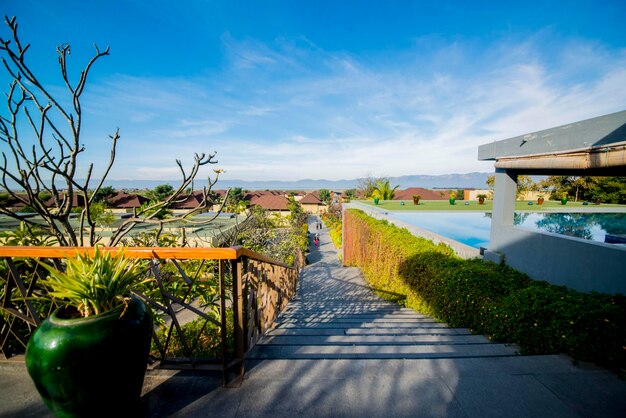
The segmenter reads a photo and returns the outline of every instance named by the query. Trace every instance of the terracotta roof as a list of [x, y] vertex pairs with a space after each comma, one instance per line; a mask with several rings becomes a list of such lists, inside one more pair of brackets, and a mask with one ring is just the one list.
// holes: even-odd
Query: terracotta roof
[[179, 196], [176, 203], [172, 204], [171, 209], [193, 209], [198, 207], [202, 203], [203, 199], [203, 191], [195, 191], [190, 195], [186, 195], [188, 196], [183, 195]]
[[126, 208], [136, 208], [140, 207], [142, 203], [148, 202], [149, 199], [137, 194], [129, 194], [122, 191], [118, 191], [118, 192], [106, 198], [108, 205], [113, 208], [123, 209]]
[[[24, 208], [26, 205], [21, 201], [14, 197], [10, 195], [8, 195], [3, 203], [3, 207], [7, 208], [20, 209]], [[27, 201], [29, 201], [28, 195], [21, 193], [16, 194]]]
[[311, 204], [324, 205], [324, 202], [321, 201], [318, 196], [317, 197], [314, 193], [310, 193], [303, 197], [300, 201], [301, 204]]
[[281, 191], [273, 190], [267, 190], [263, 191], [253, 191], [245, 193], [243, 200], [246, 200], [251, 202], [252, 204], [255, 199], [256, 199], [263, 196], [278, 196], [285, 197], [285, 193]]
[[[414, 187], [403, 190], [396, 190], [394, 196], [394, 200], [412, 200], [412, 195], [420, 195], [422, 200], [447, 200], [449, 197], [449, 190], [445, 190], [437, 191], [432, 190], [423, 188]], [[443, 196], [439, 193], [442, 192]]]
[[219, 197], [223, 197], [226, 195], [227, 191], [228, 190], [222, 189], [218, 189], [220, 190], [211, 190], [211, 195], [213, 195]]
[[250, 206], [259, 206], [265, 209], [270, 210], [286, 211], [289, 210], [287, 206], [289, 200], [285, 197], [281, 195], [265, 194], [254, 198], [250, 200]]
[[[76, 193], [74, 193], [72, 198], [72, 202], [71, 207], [84, 207], [84, 198], [82, 194], [80, 195]], [[49, 198], [44, 204], [47, 207], [51, 208], [56, 207], [54, 197]], [[64, 194], [63, 192], [58, 194], [58, 203], [61, 204], [64, 198]]]

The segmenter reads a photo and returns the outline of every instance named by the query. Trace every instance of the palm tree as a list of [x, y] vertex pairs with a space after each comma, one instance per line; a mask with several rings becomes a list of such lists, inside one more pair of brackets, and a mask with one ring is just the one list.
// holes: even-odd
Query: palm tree
[[376, 186], [373, 191], [371, 195], [372, 199], [377, 197], [382, 200], [392, 200], [394, 197], [395, 191], [400, 185], [396, 185], [395, 187], [391, 188], [389, 179], [381, 180], [376, 181]]

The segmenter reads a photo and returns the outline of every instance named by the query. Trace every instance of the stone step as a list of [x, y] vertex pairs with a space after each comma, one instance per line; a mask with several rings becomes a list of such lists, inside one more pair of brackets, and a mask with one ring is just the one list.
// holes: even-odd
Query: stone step
[[403, 312], [378, 312], [374, 311], [364, 312], [347, 312], [329, 311], [322, 309], [315, 311], [311, 310], [306, 312], [296, 311], [283, 312], [280, 318], [297, 318], [320, 317], [324, 316], [326, 317], [349, 318], [367, 319], [384, 318], [404, 318], [408, 319], [415, 318], [431, 318], [430, 316], [417, 313]]
[[300, 335], [304, 336], [311, 335], [403, 335], [473, 335], [469, 329], [461, 328], [438, 327], [436, 328], [276, 328], [268, 330], [265, 335]]
[[274, 335], [267, 335], [260, 340], [256, 345], [363, 345], [415, 345], [438, 344], [460, 345], [461, 344], [490, 344], [489, 339], [481, 335], [434, 335], [430, 334], [414, 335], [327, 335], [323, 336], [317, 335], [308, 336], [300, 335]]
[[322, 312], [326, 313], [341, 314], [368, 315], [419, 315], [426, 316], [426, 315], [410, 310], [400, 310], [396, 307], [376, 307], [368, 308], [351, 306], [346, 304], [347, 305], [328, 306], [318, 305], [305, 307], [301, 306], [296, 307], [289, 305], [287, 307], [283, 312], [284, 315], [293, 314], [303, 314]]
[[348, 300], [343, 298], [333, 301], [326, 299], [320, 299], [318, 296], [309, 301], [292, 300], [289, 305], [288, 309], [302, 308], [321, 307], [344, 309], [348, 308], [351, 309], [387, 309], [396, 311], [401, 310], [403, 311], [411, 309], [403, 308], [399, 308], [398, 305], [392, 303], [373, 299], [370, 303], [360, 298], [355, 298], [352, 304], [345, 304]]
[[445, 358], [490, 357], [513, 356], [518, 354], [515, 347], [502, 344], [492, 344], [434, 345], [354, 345], [350, 346], [340, 345], [307, 346], [295, 345], [283, 345], [279, 346], [263, 345], [255, 346], [247, 355], [247, 359], [422, 359]]
[[332, 322], [323, 322], [301, 323], [281, 323], [279, 328], [423, 328], [447, 328], [448, 324], [432, 321], [434, 322], [425, 322], [420, 325], [413, 323], [391, 322], [346, 322], [334, 321]]
[[306, 326], [313, 324], [323, 323], [350, 324], [368, 323], [371, 324], [413, 324], [417, 326], [421, 324], [431, 324], [439, 322], [431, 318], [389, 318], [371, 317], [367, 318], [341, 317], [332, 317], [312, 317], [290, 318], [281, 318], [276, 321], [277, 326], [280, 326], [288, 324], [300, 324]]

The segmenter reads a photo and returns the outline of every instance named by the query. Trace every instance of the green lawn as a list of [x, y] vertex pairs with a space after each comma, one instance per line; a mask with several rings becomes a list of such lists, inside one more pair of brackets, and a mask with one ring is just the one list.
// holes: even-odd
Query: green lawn
[[[378, 205], [374, 205], [373, 200], [360, 200], [359, 202], [384, 209], [398, 211], [406, 210], [411, 211], [421, 210], [428, 211], [492, 211], [493, 201], [487, 200], [482, 206], [476, 201], [461, 201], [457, 200], [455, 205], [450, 205], [449, 201], [438, 200], [424, 201], [420, 201], [419, 205], [414, 205], [412, 200], [402, 201], [395, 200], [389, 201], [380, 201]], [[606, 208], [613, 207], [615, 208], [626, 209], [626, 205], [609, 204], [591, 205], [584, 206], [581, 202], [569, 202], [565, 205], [561, 205], [559, 201], [546, 201], [541, 205], [537, 205], [536, 201], [530, 206], [528, 201], [518, 201], [516, 204], [516, 211], [531, 211], [536, 212], [543, 211], [566, 210], [569, 208], [574, 208], [578, 210], [587, 209], [592, 212], [598, 208]]]

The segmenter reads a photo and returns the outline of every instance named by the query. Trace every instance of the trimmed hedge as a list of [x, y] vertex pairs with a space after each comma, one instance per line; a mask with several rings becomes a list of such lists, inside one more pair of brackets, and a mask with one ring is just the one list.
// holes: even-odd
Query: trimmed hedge
[[324, 213], [321, 218], [328, 229], [330, 237], [336, 249], [340, 249], [342, 246], [342, 223], [341, 219], [329, 213]]
[[390, 225], [387, 221], [373, 219], [360, 210], [350, 209], [345, 216], [345, 264], [360, 267], [371, 286], [381, 296], [430, 315], [455, 327], [466, 327], [500, 342], [516, 343], [525, 354], [565, 353], [578, 360], [589, 361], [624, 372], [626, 368], [626, 296], [579, 292], [533, 279], [509, 267], [479, 260], [464, 260], [457, 257], [449, 247], [412, 235], [405, 229]]

